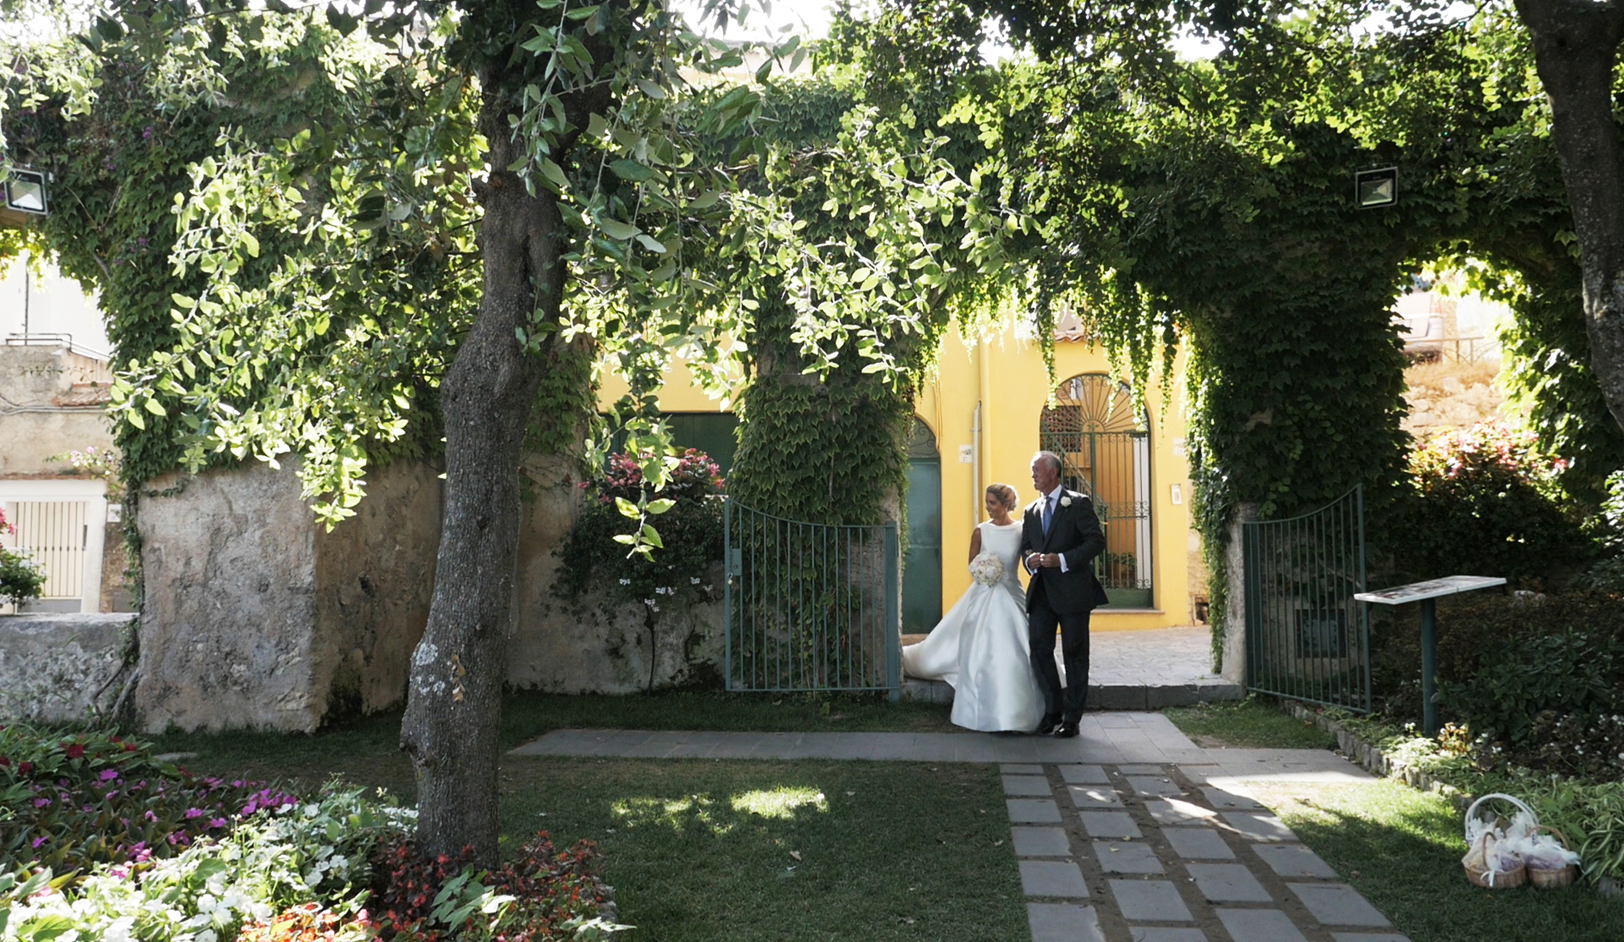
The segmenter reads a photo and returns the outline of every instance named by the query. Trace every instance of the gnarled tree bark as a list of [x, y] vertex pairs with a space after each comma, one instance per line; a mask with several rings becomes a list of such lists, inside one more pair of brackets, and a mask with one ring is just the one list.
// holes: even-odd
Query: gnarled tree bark
[[[481, 127], [489, 144], [488, 175], [480, 195], [484, 211], [479, 237], [485, 287], [479, 313], [441, 387], [446, 459], [443, 520], [431, 606], [425, 634], [413, 656], [400, 742], [414, 764], [419, 814], [417, 835], [419, 850], [432, 856], [473, 848], [475, 863], [489, 867], [497, 864], [499, 736], [507, 638], [512, 618], [522, 506], [519, 485], [521, 452], [550, 356], [528, 353], [516, 337], [519, 327], [534, 336], [539, 325], [560, 324], [568, 267], [564, 259], [571, 242], [556, 194], [541, 188], [532, 196], [512, 166], [526, 156], [526, 142], [514, 141], [510, 116], [520, 114], [527, 56], [513, 57], [511, 46], [487, 57], [478, 72], [483, 93]], [[570, 126], [584, 129], [589, 115], [612, 103], [607, 81], [564, 96]], [[576, 130], [555, 143], [550, 158], [564, 168], [580, 132]], [[593, 49], [598, 61], [608, 60], [610, 49]], [[548, 343], [565, 344], [554, 331]]]
[[1584, 302], [1594, 372], [1613, 418], [1624, 429], [1624, 141], [1614, 114], [1612, 81], [1620, 44], [1624, 39], [1624, 8], [1618, 0], [1515, 0], [1516, 11], [1532, 36], [1537, 70], [1553, 110], [1553, 139], [1559, 155], [1581, 257]]

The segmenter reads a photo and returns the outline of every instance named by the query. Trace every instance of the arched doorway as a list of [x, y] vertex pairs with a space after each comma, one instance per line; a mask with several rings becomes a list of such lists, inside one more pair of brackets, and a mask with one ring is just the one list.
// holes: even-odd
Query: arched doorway
[[941, 619], [942, 568], [941, 479], [940, 459], [935, 435], [923, 421], [915, 417], [909, 444], [909, 458], [907, 508], [908, 542], [903, 575], [902, 633], [928, 633]]
[[1149, 608], [1153, 603], [1151, 544], [1151, 494], [1148, 422], [1142, 411], [1134, 410], [1130, 387], [1103, 374], [1081, 374], [1059, 384], [1056, 406], [1044, 408], [1040, 422], [1040, 448], [1061, 455], [1063, 486], [1091, 495], [1105, 532], [1108, 546], [1095, 565], [1113, 608]]

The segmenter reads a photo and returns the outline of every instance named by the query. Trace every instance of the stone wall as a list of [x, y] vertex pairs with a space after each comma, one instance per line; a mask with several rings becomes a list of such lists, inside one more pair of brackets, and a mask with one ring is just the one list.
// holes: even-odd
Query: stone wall
[[398, 704], [404, 698], [406, 663], [425, 626], [438, 531], [439, 489], [434, 469], [402, 463], [374, 474], [358, 514], [327, 533], [306, 505], [294, 471], [255, 464], [185, 477], [175, 473], [155, 481], [142, 494], [139, 509], [145, 599], [140, 636], [140, 677], [135, 703], [145, 730], [248, 728], [313, 731], [333, 709], [377, 710]]
[[56, 723], [81, 721], [109, 714], [122, 689], [123, 656], [135, 616], [131, 614], [73, 614], [32, 614], [0, 616], [0, 722], [22, 721]]
[[[405, 701], [410, 656], [427, 623], [440, 525], [441, 487], [437, 468], [403, 461], [371, 475], [357, 514], [327, 533], [305, 505], [294, 470], [255, 464], [157, 480], [143, 490], [138, 511], [146, 604], [141, 618], [139, 676], [134, 702], [144, 730], [244, 728], [312, 731], [333, 713], [388, 709]], [[718, 682], [723, 653], [721, 566], [713, 571], [711, 598], [684, 610], [662, 612], [652, 646], [641, 606], [618, 603], [602, 592], [568, 602], [552, 595], [558, 547], [573, 525], [580, 493], [574, 468], [531, 461], [526, 469], [536, 486], [525, 507], [507, 681], [517, 687], [563, 693], [629, 693], [655, 687]]]
[[527, 504], [518, 565], [516, 627], [508, 651], [508, 682], [516, 687], [558, 693], [630, 693], [656, 687], [702, 684], [720, 676], [723, 648], [721, 567], [716, 565], [711, 583], [713, 599], [681, 611], [669, 610], [659, 613], [652, 648], [641, 605], [620, 602], [604, 591], [586, 592], [578, 601], [555, 597], [552, 587], [560, 561], [554, 552], [572, 529], [579, 507], [579, 477], [571, 463], [531, 460], [526, 463], [526, 473], [537, 486]]

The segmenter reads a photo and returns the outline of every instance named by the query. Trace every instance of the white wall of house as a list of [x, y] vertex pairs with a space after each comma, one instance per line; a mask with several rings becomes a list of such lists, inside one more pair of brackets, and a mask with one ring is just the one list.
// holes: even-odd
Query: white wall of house
[[47, 265], [42, 277], [28, 277], [26, 257], [20, 257], [0, 264], [0, 340], [27, 334], [65, 334], [70, 336], [76, 350], [107, 360], [110, 350], [110, 344], [95, 296], [87, 293], [79, 283], [63, 275], [53, 266]]

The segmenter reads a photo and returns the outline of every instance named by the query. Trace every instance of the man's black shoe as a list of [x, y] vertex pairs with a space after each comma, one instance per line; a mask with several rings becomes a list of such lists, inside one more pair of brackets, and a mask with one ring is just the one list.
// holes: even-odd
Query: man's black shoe
[[1051, 735], [1062, 724], [1059, 718], [1044, 717], [1035, 731], [1035, 735]]
[[1079, 728], [1078, 723], [1070, 721], [1066, 721], [1059, 724], [1055, 729], [1053, 733], [1055, 738], [1072, 738], [1079, 736]]

